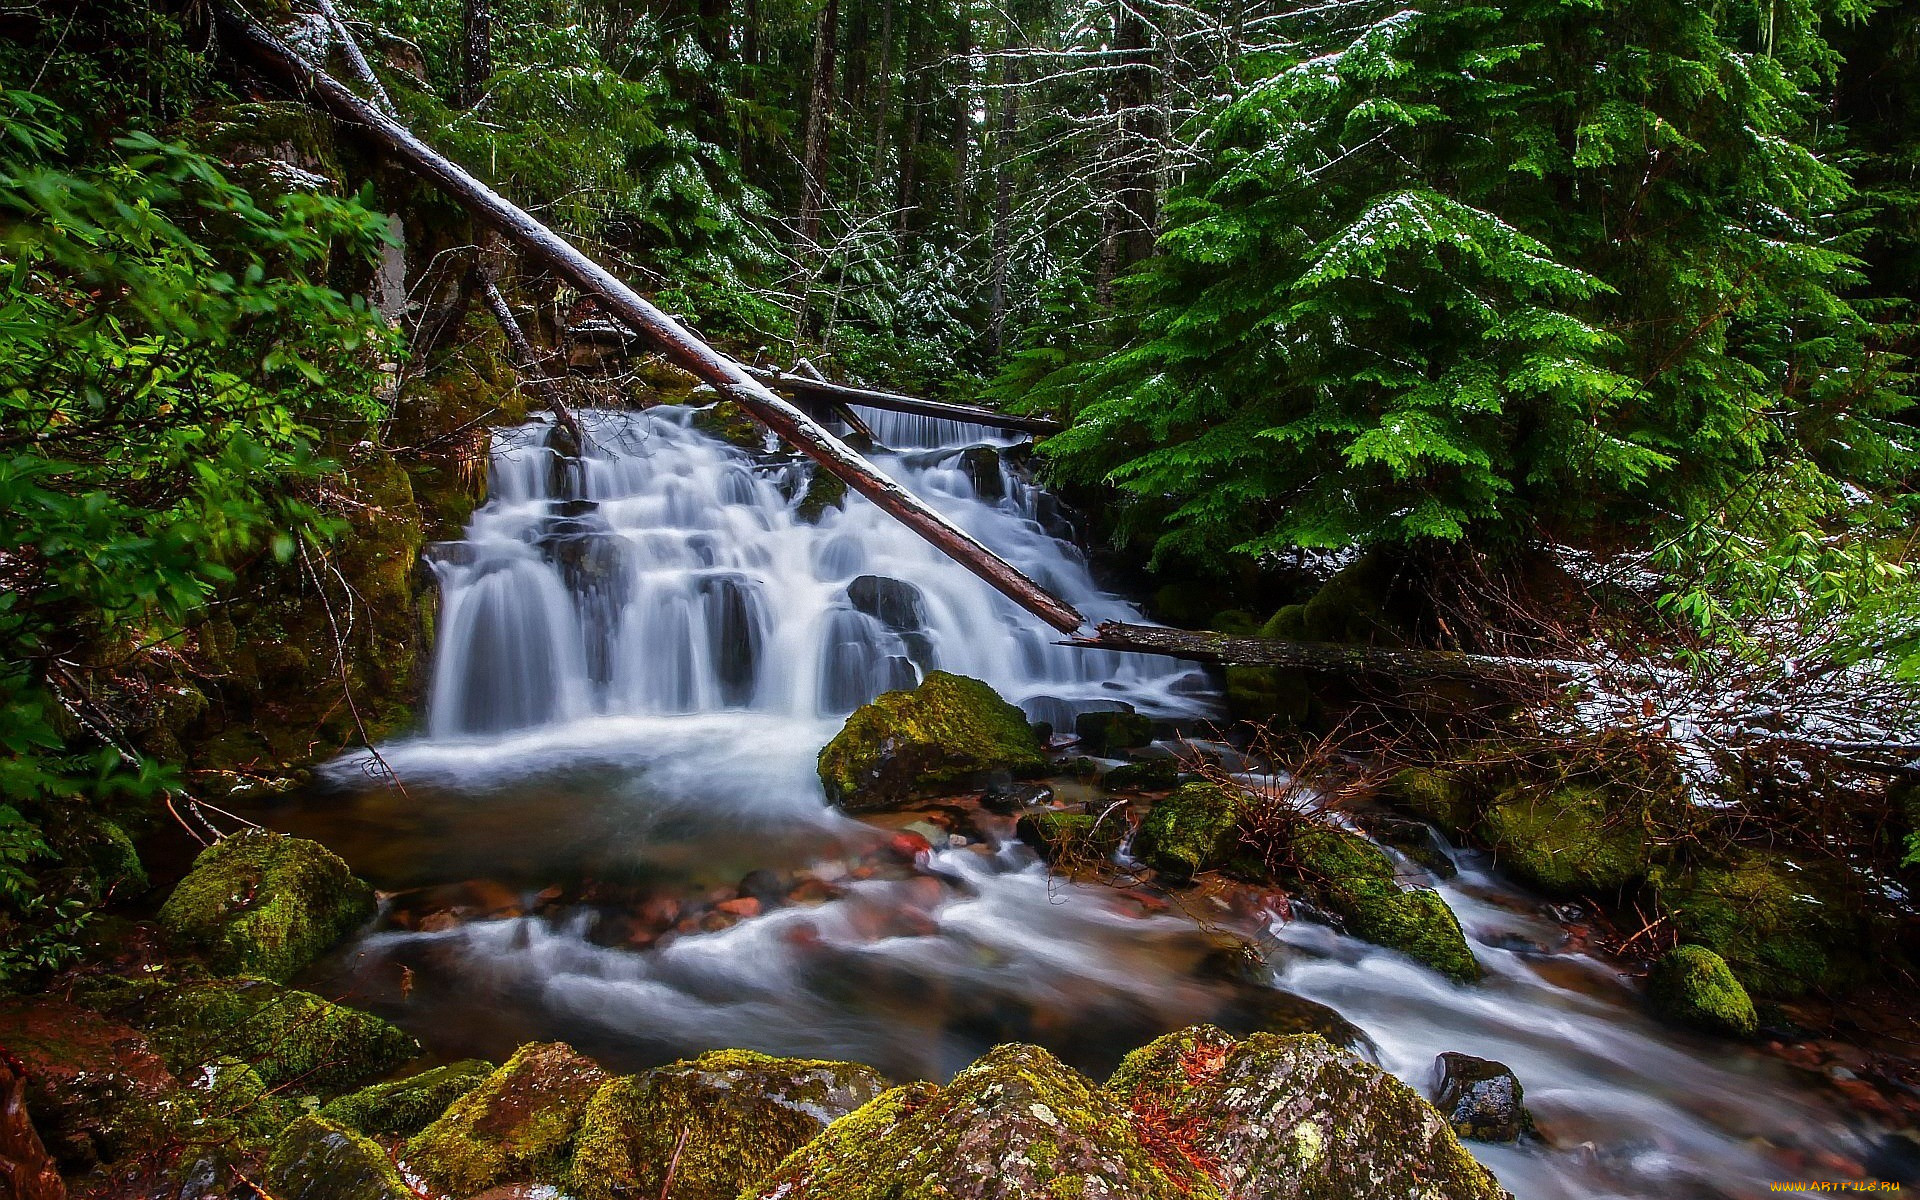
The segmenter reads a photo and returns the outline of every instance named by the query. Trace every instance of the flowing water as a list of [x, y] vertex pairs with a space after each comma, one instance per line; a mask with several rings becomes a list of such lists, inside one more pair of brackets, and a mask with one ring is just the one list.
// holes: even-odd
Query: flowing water
[[[1517, 1071], [1545, 1140], [1518, 1148], [1473, 1147], [1522, 1199], [1752, 1195], [1773, 1179], [1837, 1177], [1862, 1160], [1868, 1142], [1815, 1087], [1766, 1056], [1653, 1026], [1614, 969], [1574, 952], [1544, 907], [1499, 882], [1469, 853], [1443, 888], [1489, 973], [1485, 983], [1458, 987], [1399, 956], [1277, 914], [1249, 890], [1198, 891], [1171, 904], [1148, 889], [1077, 883], [1052, 876], [991, 817], [898, 829], [838, 817], [822, 801], [812, 759], [852, 707], [939, 668], [979, 677], [1057, 728], [1078, 712], [1125, 703], [1183, 729], [1212, 715], [1215, 698], [1206, 675], [1172, 661], [1074, 650], [856, 495], [811, 523], [798, 515], [812, 467], [700, 433], [688, 409], [585, 414], [593, 447], [579, 460], [555, 454], [540, 423], [496, 435], [490, 498], [461, 540], [433, 550], [442, 596], [435, 671], [422, 735], [333, 765], [329, 787], [270, 814], [278, 826], [320, 836], [394, 897], [377, 929], [322, 966], [308, 982], [382, 1012], [420, 1034], [437, 1053], [500, 1056], [528, 1038], [561, 1038], [630, 1069], [722, 1046], [869, 1061], [897, 1077], [944, 1077], [999, 1040], [1035, 1040], [1096, 1075], [1144, 1040], [1193, 1021], [1327, 1030], [1423, 1090], [1442, 1050], [1500, 1059]], [[994, 453], [1008, 446], [972, 426], [871, 412], [884, 469], [1092, 619], [1139, 615], [1095, 583], [1052, 500]], [[1253, 980], [1217, 968], [1223, 932], [1263, 945], [1272, 967]]]

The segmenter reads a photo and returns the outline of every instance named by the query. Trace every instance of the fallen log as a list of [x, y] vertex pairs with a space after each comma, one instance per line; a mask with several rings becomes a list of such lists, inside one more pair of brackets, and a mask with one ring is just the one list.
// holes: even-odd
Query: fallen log
[[1011, 414], [979, 406], [935, 401], [889, 392], [832, 383], [789, 372], [780, 372], [748, 367], [747, 372], [765, 386], [805, 399], [810, 398], [971, 423], [1044, 436], [1060, 432], [1063, 425], [1049, 418]]
[[1091, 637], [1076, 637], [1063, 644], [1085, 648], [1154, 654], [1228, 666], [1270, 666], [1352, 674], [1371, 674], [1405, 678], [1452, 678], [1485, 682], [1501, 678], [1556, 683], [1572, 682], [1575, 674], [1565, 664], [1529, 659], [1431, 650], [1283, 640], [1103, 621]]
[[997, 556], [757, 380], [738, 363], [707, 345], [576, 247], [430, 147], [403, 126], [301, 56], [242, 11], [225, 3], [215, 8], [221, 28], [260, 67], [318, 103], [339, 120], [359, 126], [410, 169], [438, 183], [477, 220], [503, 234], [527, 256], [541, 262], [653, 344], [665, 356], [740, 405], [775, 433], [1004, 595], [1057, 630], [1074, 634], [1086, 623], [1080, 613]]

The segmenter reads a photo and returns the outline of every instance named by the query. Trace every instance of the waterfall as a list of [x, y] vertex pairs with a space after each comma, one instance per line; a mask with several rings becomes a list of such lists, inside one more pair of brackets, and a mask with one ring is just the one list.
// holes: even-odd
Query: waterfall
[[[811, 522], [800, 511], [815, 468], [807, 459], [742, 449], [698, 430], [688, 408], [581, 413], [593, 446], [578, 459], [556, 452], [543, 421], [495, 433], [489, 501], [474, 514], [464, 541], [439, 546], [431, 557], [443, 597], [426, 732], [436, 740], [483, 738], [599, 717], [753, 712], [813, 721], [843, 715], [883, 691], [911, 686], [933, 669], [980, 677], [1039, 719], [1069, 726], [1075, 713], [1127, 701], [1143, 712], [1174, 715], [1201, 712], [1208, 686], [1202, 672], [1166, 660], [1061, 647], [1046, 628], [855, 493]], [[889, 449], [875, 454], [878, 464], [976, 538], [1095, 620], [1140, 618], [1135, 608], [1097, 586], [1054, 500], [1007, 463], [1002, 452], [1013, 440], [961, 422], [865, 410], [863, 414]]]

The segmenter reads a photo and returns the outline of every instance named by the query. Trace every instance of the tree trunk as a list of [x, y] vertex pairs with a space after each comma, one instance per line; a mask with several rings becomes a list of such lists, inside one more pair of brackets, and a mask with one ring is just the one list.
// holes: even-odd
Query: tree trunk
[[222, 27], [258, 65], [285, 79], [297, 94], [312, 98], [345, 122], [361, 127], [410, 169], [437, 182], [480, 221], [502, 233], [528, 257], [553, 269], [608, 313], [651, 341], [669, 360], [715, 387], [820, 465], [1017, 604], [1059, 631], [1075, 633], [1086, 623], [1078, 612], [998, 557], [919, 498], [886, 476], [788, 402], [751, 377], [740, 364], [713, 349], [564, 239], [443, 156], [332, 77], [308, 63], [245, 15], [223, 5], [216, 10]]
[[[1007, 279], [1011, 248], [1011, 224], [1013, 181], [1011, 167], [1020, 102], [1021, 72], [1019, 59], [1006, 60], [1002, 81], [994, 149], [996, 161], [991, 260], [991, 310], [990, 327], [995, 357], [1003, 355], [1006, 347]], [[1011, 48], [1012, 32], [1009, 28], [1007, 42]]]
[[491, 30], [491, 0], [464, 0], [462, 35], [462, 78], [456, 92], [456, 107], [466, 109], [478, 104], [492, 75]]
[[829, 141], [832, 120], [838, 20], [838, 0], [827, 0], [815, 25], [812, 72], [804, 149], [801, 210], [799, 215], [797, 257], [801, 267], [797, 291], [796, 334], [804, 340], [814, 333], [810, 294], [814, 271], [820, 259], [823, 213], [826, 205]]
[[1400, 678], [1453, 678], [1487, 682], [1506, 680], [1534, 683], [1570, 681], [1571, 675], [1563, 665], [1526, 659], [1418, 649], [1397, 649], [1345, 644], [1291, 641], [1137, 625], [1104, 621], [1091, 638], [1078, 637], [1065, 644], [1088, 648], [1149, 653], [1223, 665], [1287, 667], [1347, 674], [1368, 673]]
[[955, 228], [964, 235], [967, 229], [967, 212], [973, 136], [973, 14], [970, 0], [960, 0], [958, 16], [959, 25], [955, 51], [960, 73], [955, 85], [955, 123], [953, 139], [954, 170], [953, 191], [953, 220]]

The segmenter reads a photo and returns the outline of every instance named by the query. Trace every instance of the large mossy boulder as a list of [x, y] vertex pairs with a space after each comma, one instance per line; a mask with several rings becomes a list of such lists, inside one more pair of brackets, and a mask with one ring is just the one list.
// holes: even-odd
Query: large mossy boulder
[[1094, 1084], [1037, 1046], [1000, 1045], [957, 1075], [944, 1090], [924, 1083], [892, 1090], [841, 1120], [796, 1152], [750, 1194], [767, 1200], [818, 1197], [836, 1200], [1013, 1200], [1025, 1197], [1071, 1197], [1080, 1200], [1222, 1200], [1215, 1183], [1178, 1154], [1157, 1155], [1137, 1134], [1130, 1112]]
[[175, 984], [156, 980], [113, 980], [89, 990], [87, 1001], [142, 1031], [167, 1065], [183, 1079], [200, 1067], [231, 1056], [248, 1062], [269, 1086], [291, 1085], [315, 1093], [350, 1087], [388, 1073], [422, 1052], [417, 1040], [381, 1018], [272, 981], [242, 977]]
[[1721, 956], [1700, 945], [1681, 945], [1670, 951], [1657, 962], [1648, 980], [1648, 999], [1656, 1015], [1674, 1023], [1738, 1038], [1752, 1037], [1757, 1029], [1757, 1014], [1750, 997]]
[[293, 1122], [277, 1140], [267, 1165], [266, 1180], [276, 1200], [419, 1200], [416, 1192], [410, 1187], [378, 1144], [345, 1126], [309, 1114]]
[[576, 1143], [568, 1193], [580, 1200], [616, 1200], [621, 1197], [665, 1195], [668, 1164], [676, 1163], [671, 1191], [676, 1200], [732, 1200], [771, 1173], [790, 1154], [812, 1140], [836, 1120], [864, 1106], [888, 1090], [889, 1083], [871, 1068], [853, 1063], [777, 1058], [748, 1051], [725, 1050], [611, 1081], [600, 1088], [586, 1108]]
[[1108, 862], [1121, 845], [1128, 827], [1125, 816], [1117, 812], [1103, 814], [1066, 812], [1047, 809], [1024, 814], [1016, 824], [1016, 836], [1048, 861], [1066, 866], [1095, 866]]
[[1871, 973], [1869, 957], [1881, 940], [1859, 908], [1857, 881], [1849, 878], [1844, 864], [1747, 850], [1724, 862], [1690, 868], [1655, 868], [1649, 882], [1682, 941], [1708, 948], [1722, 957], [1742, 984], [1754, 994], [1772, 998], [1793, 998], [1815, 989], [1842, 989]]
[[590, 1099], [608, 1080], [607, 1072], [563, 1043], [535, 1043], [522, 1047], [509, 1061], [460, 1098], [440, 1117], [408, 1142], [403, 1156], [409, 1168], [444, 1193], [464, 1197], [504, 1183], [564, 1184], [579, 1127]]
[[321, 1108], [318, 1115], [364, 1134], [408, 1137], [421, 1131], [438, 1118], [456, 1101], [485, 1081], [496, 1068], [484, 1060], [470, 1059], [439, 1066], [402, 1079], [377, 1083], [330, 1101]]
[[1378, 846], [1355, 834], [1329, 825], [1315, 824], [1295, 836], [1283, 861], [1280, 880], [1309, 897], [1314, 903], [1339, 917], [1352, 935], [1400, 951], [1457, 980], [1473, 981], [1482, 973], [1454, 914], [1439, 894], [1430, 888], [1402, 888], [1390, 859]]
[[1239, 826], [1248, 799], [1243, 795], [1214, 783], [1188, 783], [1153, 804], [1141, 821], [1132, 846], [1133, 855], [1148, 866], [1176, 879], [1189, 879], [1205, 871], [1225, 868], [1244, 855]]
[[1476, 782], [1464, 771], [1420, 767], [1401, 770], [1388, 778], [1381, 791], [1382, 798], [1396, 807], [1436, 826], [1447, 836], [1457, 839], [1477, 824], [1481, 807], [1478, 801]]
[[374, 889], [354, 876], [345, 862], [316, 842], [265, 831], [249, 831], [223, 839], [202, 852], [160, 911], [160, 923], [176, 940], [201, 952], [216, 973], [255, 976], [284, 982], [374, 915]]
[[818, 773], [829, 799], [847, 812], [880, 811], [980, 773], [1005, 770], [1020, 774], [1041, 770], [1045, 761], [1037, 738], [1023, 713], [977, 679], [934, 671], [914, 690], [889, 692], [855, 711], [819, 755]]
[[1645, 877], [1653, 865], [1657, 834], [1650, 826], [1644, 797], [1627, 799], [1602, 788], [1580, 785], [1556, 787], [1515, 787], [1502, 792], [1480, 819], [1481, 838], [1493, 849], [1499, 867], [1514, 878], [1551, 896], [1572, 897], [1614, 894]]
[[1441, 1115], [1416, 1092], [1377, 1067], [1312, 1035], [1286, 1037], [1258, 1034], [1241, 1041], [1203, 1025], [1170, 1034], [1126, 1057], [1107, 1085], [1107, 1091], [1139, 1117], [1150, 1117], [1154, 1128], [1178, 1132], [1182, 1156], [1206, 1166], [1213, 1180], [1231, 1180], [1231, 1195], [1272, 1200], [1357, 1200], [1362, 1197], [1418, 1197], [1424, 1200], [1510, 1200], [1493, 1175], [1466, 1150]]

